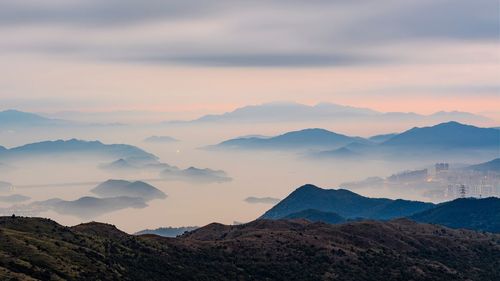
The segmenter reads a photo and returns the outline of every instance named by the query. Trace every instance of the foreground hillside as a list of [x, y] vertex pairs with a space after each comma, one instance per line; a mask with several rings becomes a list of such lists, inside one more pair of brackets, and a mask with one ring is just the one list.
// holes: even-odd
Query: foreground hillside
[[279, 221], [259, 220], [244, 225], [230, 226], [212, 224], [174, 239], [151, 235], [131, 236], [107, 224], [91, 223], [67, 228], [47, 219], [1, 217], [0, 222], [0, 280], [245, 280], [500, 280], [500, 236], [415, 223], [405, 220], [386, 222], [360, 222], [335, 225], [302, 221]]

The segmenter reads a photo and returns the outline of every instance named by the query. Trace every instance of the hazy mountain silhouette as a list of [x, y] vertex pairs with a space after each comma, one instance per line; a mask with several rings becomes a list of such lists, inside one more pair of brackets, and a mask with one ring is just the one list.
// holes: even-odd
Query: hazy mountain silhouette
[[267, 211], [261, 218], [266, 219], [281, 219], [291, 214], [310, 209], [313, 209], [324, 212], [333, 212], [347, 219], [354, 218], [380, 219], [384, 220], [389, 219], [407, 216], [432, 208], [435, 204], [415, 201], [401, 200], [403, 199], [394, 200], [383, 198], [371, 198], [365, 197], [344, 189], [323, 189], [309, 184], [298, 188], [274, 207]]
[[246, 202], [252, 204], [275, 204], [279, 202], [281, 200], [277, 198], [267, 197], [255, 197], [251, 196], [253, 197], [248, 197], [243, 200]]
[[160, 174], [160, 178], [167, 180], [181, 181], [185, 181], [199, 183], [220, 183], [227, 182], [232, 180], [224, 171], [220, 170], [213, 170], [208, 168], [202, 169], [194, 167], [190, 167], [186, 169], [179, 169], [175, 167], [171, 167], [162, 171]]
[[278, 136], [267, 138], [258, 138], [254, 137], [248, 138], [238, 138], [225, 141], [213, 147], [218, 148], [241, 149], [287, 149], [310, 148], [331, 148], [340, 147], [355, 142], [363, 143], [368, 141], [359, 137], [352, 137], [339, 134], [327, 130], [316, 128], [312, 129], [306, 129], [298, 131], [289, 132]]
[[397, 133], [389, 133], [391, 134], [386, 134], [376, 135], [369, 138], [367, 139], [369, 140], [376, 143], [381, 143], [386, 141], [397, 135]]
[[372, 157], [384, 159], [401, 159], [403, 156], [417, 158], [421, 157], [452, 156], [460, 156], [460, 153], [471, 153], [478, 152], [490, 154], [498, 153], [500, 149], [500, 131], [495, 129], [487, 128], [483, 128], [467, 125], [452, 121], [452, 122], [443, 123], [428, 127], [424, 127], [420, 128], [416, 127], [399, 134], [380, 137], [376, 135], [376, 139], [379, 139], [390, 136], [388, 139], [378, 144], [366, 142], [362, 143], [354, 143], [347, 145], [339, 150], [335, 149], [316, 152], [311, 152], [309, 156], [320, 158], [334, 157], [343, 158], [353, 158], [361, 156], [368, 158]]
[[431, 209], [409, 216], [409, 218], [416, 221], [442, 225], [453, 228], [465, 228], [475, 230], [479, 230], [500, 233], [500, 198], [489, 197], [491, 198], [478, 199], [472, 198], [457, 199], [449, 202], [442, 203]]
[[12, 184], [8, 182], [0, 181], [0, 193], [9, 192], [13, 189], [13, 185]]
[[161, 171], [165, 169], [171, 168], [173, 167], [165, 163], [160, 162], [155, 159], [150, 159], [153, 161], [147, 162], [141, 161], [137, 161], [132, 158], [125, 159], [121, 158], [112, 162], [99, 165], [99, 168], [105, 170], [112, 172], [119, 172], [128, 173], [132, 171]]
[[167, 143], [178, 142], [178, 140], [172, 137], [168, 136], [151, 136], [145, 139], [144, 138], [144, 142], [155, 143]]
[[148, 206], [143, 198], [122, 196], [118, 197], [100, 198], [86, 196], [78, 199], [69, 201], [56, 198], [43, 201], [36, 201], [32, 203], [23, 205], [15, 205], [11, 207], [0, 209], [0, 214], [7, 215], [13, 214], [18, 215], [37, 216], [46, 211], [54, 211], [60, 214], [73, 216], [84, 219], [91, 219], [110, 212], [128, 208], [143, 208]]
[[19, 203], [27, 201], [31, 199], [30, 197], [18, 194], [12, 194], [14, 195], [0, 196], [0, 202], [10, 203], [14, 204], [15, 203]]
[[464, 122], [486, 122], [491, 120], [485, 117], [465, 112], [457, 112], [459, 111], [447, 112], [442, 111], [429, 115], [422, 115], [414, 113], [395, 112], [383, 113], [371, 109], [340, 105], [331, 103], [319, 103], [312, 106], [291, 102], [272, 102], [258, 105], [245, 106], [222, 114], [206, 115], [194, 120], [188, 121], [172, 121], [167, 123], [228, 123], [232, 122], [237, 123], [270, 122], [312, 122], [329, 121], [333, 122], [338, 121], [350, 121], [363, 122], [367, 121], [392, 122], [444, 122], [454, 120], [458, 120]]
[[68, 140], [46, 141], [28, 144], [2, 151], [0, 151], [0, 158], [15, 158], [24, 157], [47, 156], [62, 156], [70, 154], [75, 154], [83, 156], [92, 156], [112, 158], [129, 158], [134, 157], [147, 158], [153, 160], [157, 160], [156, 156], [145, 151], [135, 146], [123, 144], [104, 144], [99, 141], [88, 141], [73, 139]]
[[383, 147], [410, 147], [414, 149], [427, 148], [444, 148], [448, 149], [461, 148], [500, 148], [500, 131], [489, 128], [481, 128], [456, 122], [448, 122], [429, 127], [414, 128], [397, 135], [382, 143]]
[[137, 197], [142, 198], [146, 201], [157, 199], [163, 199], [167, 197], [165, 193], [151, 185], [141, 181], [132, 182], [124, 180], [109, 180], [99, 184], [99, 185], [90, 191], [101, 197], [118, 197], [122, 196], [131, 197]]
[[199, 228], [200, 227], [192, 226], [188, 226], [186, 227], [163, 227], [155, 229], [148, 229], [137, 232], [133, 235], [155, 234], [153, 235], [156, 235], [166, 237], [176, 237], [190, 231], [192, 231]]
[[129, 235], [112, 225], [93, 222], [70, 227], [62, 226], [48, 219], [11, 217], [0, 217], [0, 259], [2, 278], [8, 280], [52, 280], [56, 279], [73, 280], [242, 280], [389, 280], [496, 280], [500, 273], [498, 257], [500, 246], [499, 235], [465, 230], [455, 230], [433, 225], [420, 224], [407, 220], [399, 220], [388, 222], [357, 222], [337, 225], [302, 221], [278, 221], [260, 220], [245, 224], [232, 226], [217, 224], [211, 224], [176, 238], [167, 238], [149, 234], [136, 236]]
[[330, 157], [339, 159], [346, 158], [344, 159], [354, 158], [362, 155], [357, 152], [354, 152], [354, 151], [346, 147], [340, 147], [342, 148], [334, 149], [335, 150], [322, 151], [318, 153], [314, 153], [309, 156], [312, 156], [317, 158], [321, 158], [323, 157], [330, 158]]
[[56, 202], [50, 202], [50, 208], [61, 214], [71, 215], [83, 218], [92, 218], [100, 216], [100, 215], [115, 211], [128, 208], [145, 208], [147, 205], [142, 198], [121, 196], [120, 197], [98, 198], [88, 196], [72, 201], [61, 200]]
[[26, 126], [42, 126], [65, 125], [70, 125], [71, 123], [70, 121], [55, 119], [48, 118], [35, 114], [11, 109], [11, 110], [0, 111], [0, 127]]
[[218, 115], [206, 115], [192, 121], [187, 121], [192, 123], [203, 122], [279, 122], [302, 121], [310, 121], [327, 120], [333, 118], [345, 118], [350, 115], [373, 115], [379, 113], [369, 109], [346, 106], [328, 103], [320, 103], [314, 106], [310, 106], [292, 102], [273, 102], [259, 105], [252, 105], [238, 108], [233, 111]]
[[487, 172], [485, 171], [491, 171], [500, 172], [500, 158], [497, 158], [487, 162], [474, 165], [467, 166], [465, 169], [470, 170]]
[[305, 210], [290, 214], [284, 217], [284, 219], [304, 219], [313, 222], [321, 222], [333, 224], [342, 223], [346, 221], [346, 219], [339, 215], [335, 213], [331, 212], [325, 212], [319, 211], [315, 209], [309, 209]]
[[114, 161], [110, 163], [102, 164], [98, 167], [105, 170], [117, 171], [121, 171], [125, 170], [125, 171], [138, 169], [139, 168], [135, 166], [129, 163], [129, 162], [122, 158], [119, 159]]

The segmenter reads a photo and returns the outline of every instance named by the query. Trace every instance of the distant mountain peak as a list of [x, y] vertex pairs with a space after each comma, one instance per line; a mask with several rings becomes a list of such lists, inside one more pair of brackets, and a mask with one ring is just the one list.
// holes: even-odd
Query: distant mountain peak
[[482, 128], [457, 122], [458, 121], [450, 121], [426, 127], [415, 127], [393, 137], [382, 143], [383, 146], [409, 146], [414, 148], [418, 148], [424, 146], [427, 148], [443, 147], [449, 149], [468, 147], [498, 147], [500, 140], [500, 134], [498, 130], [489, 128]]
[[306, 184], [296, 189], [288, 196], [264, 214], [261, 218], [268, 219], [278, 219], [283, 218], [293, 213], [297, 213], [309, 209], [315, 209], [322, 212], [326, 212], [335, 213], [343, 217], [348, 218], [389, 219], [410, 215], [414, 213], [428, 209], [434, 205], [430, 203], [402, 200], [393, 200], [385, 198], [371, 198], [365, 197], [345, 189], [323, 189], [311, 184]]

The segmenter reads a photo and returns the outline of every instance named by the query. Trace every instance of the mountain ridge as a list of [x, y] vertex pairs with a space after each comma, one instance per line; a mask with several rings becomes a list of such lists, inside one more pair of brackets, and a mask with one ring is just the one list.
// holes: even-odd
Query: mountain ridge
[[309, 209], [315, 209], [319, 211], [335, 213], [348, 219], [355, 219], [360, 218], [385, 220], [400, 217], [404, 217], [423, 210], [431, 208], [435, 204], [416, 201], [403, 200], [401, 199], [395, 200], [384, 198], [371, 198], [365, 197], [345, 189], [323, 189], [311, 184], [306, 184], [296, 189], [276, 205], [262, 215], [260, 219], [279, 219], [287, 216], [287, 215]]
[[386, 222], [359, 222], [336, 225], [303, 221], [276, 221], [262, 220], [234, 226], [211, 224], [176, 238], [167, 238], [149, 234], [136, 236], [128, 235], [111, 225], [93, 222], [71, 227], [64, 227], [48, 219], [11, 217], [0, 217], [0, 276], [8, 280], [14, 278], [24, 280], [31, 278], [42, 280], [191, 280], [323, 280], [336, 279], [348, 281], [361, 280], [458, 280], [495, 280], [500, 274], [500, 235], [453, 229], [401, 220]]

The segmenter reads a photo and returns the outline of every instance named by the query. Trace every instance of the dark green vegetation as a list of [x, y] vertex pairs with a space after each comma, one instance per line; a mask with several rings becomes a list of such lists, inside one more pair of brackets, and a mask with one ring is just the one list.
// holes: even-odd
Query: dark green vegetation
[[438, 226], [419, 224], [406, 220], [386, 222], [360, 222], [335, 225], [302, 221], [279, 221], [260, 220], [242, 225], [230, 226], [211, 224], [177, 238], [165, 238], [153, 235], [133, 236], [120, 231], [111, 225], [91, 223], [70, 227], [63, 227], [50, 220], [37, 218], [1, 217], [0, 222], [0, 280], [237, 280], [485, 280], [500, 280], [500, 235], [480, 233], [462, 230], [453, 230]]
[[402, 199], [394, 200], [383, 198], [371, 198], [365, 197], [344, 189], [323, 189], [309, 184], [298, 188], [279, 203], [264, 214], [261, 218], [270, 219], [279, 219], [284, 218], [288, 215], [309, 209], [313, 209], [324, 212], [333, 212], [345, 218], [352, 219], [358, 218], [379, 219], [383, 220], [407, 216], [432, 208], [434, 204], [415, 201], [401, 200]]
[[500, 198], [489, 197], [491, 198], [479, 199], [470, 198], [462, 199], [458, 199], [437, 205], [435, 208], [410, 216], [410, 219], [421, 222], [443, 225], [448, 227], [457, 228], [462, 228], [500, 233]]
[[347, 190], [322, 189], [313, 185], [304, 185], [296, 190], [264, 214], [261, 218], [268, 219], [304, 219], [314, 222], [320, 221], [327, 223], [341, 223], [345, 221], [366, 219], [385, 220], [405, 217], [418, 222], [437, 224], [453, 228], [462, 228], [480, 231], [500, 233], [500, 199], [493, 197], [481, 199], [470, 198], [453, 200], [436, 205], [417, 201], [395, 200], [380, 198], [367, 198]]
[[329, 212], [324, 212], [313, 209], [308, 209], [299, 212], [290, 214], [284, 217], [284, 219], [304, 219], [313, 222], [322, 222], [326, 223], [335, 224], [342, 223], [346, 221], [346, 219], [339, 215], [335, 213]]
[[162, 227], [155, 229], [147, 229], [140, 231], [134, 234], [137, 235], [152, 234], [165, 237], [176, 237], [185, 233], [186, 232], [192, 231], [199, 228], [200, 227], [192, 226], [189, 226], [185, 227]]

